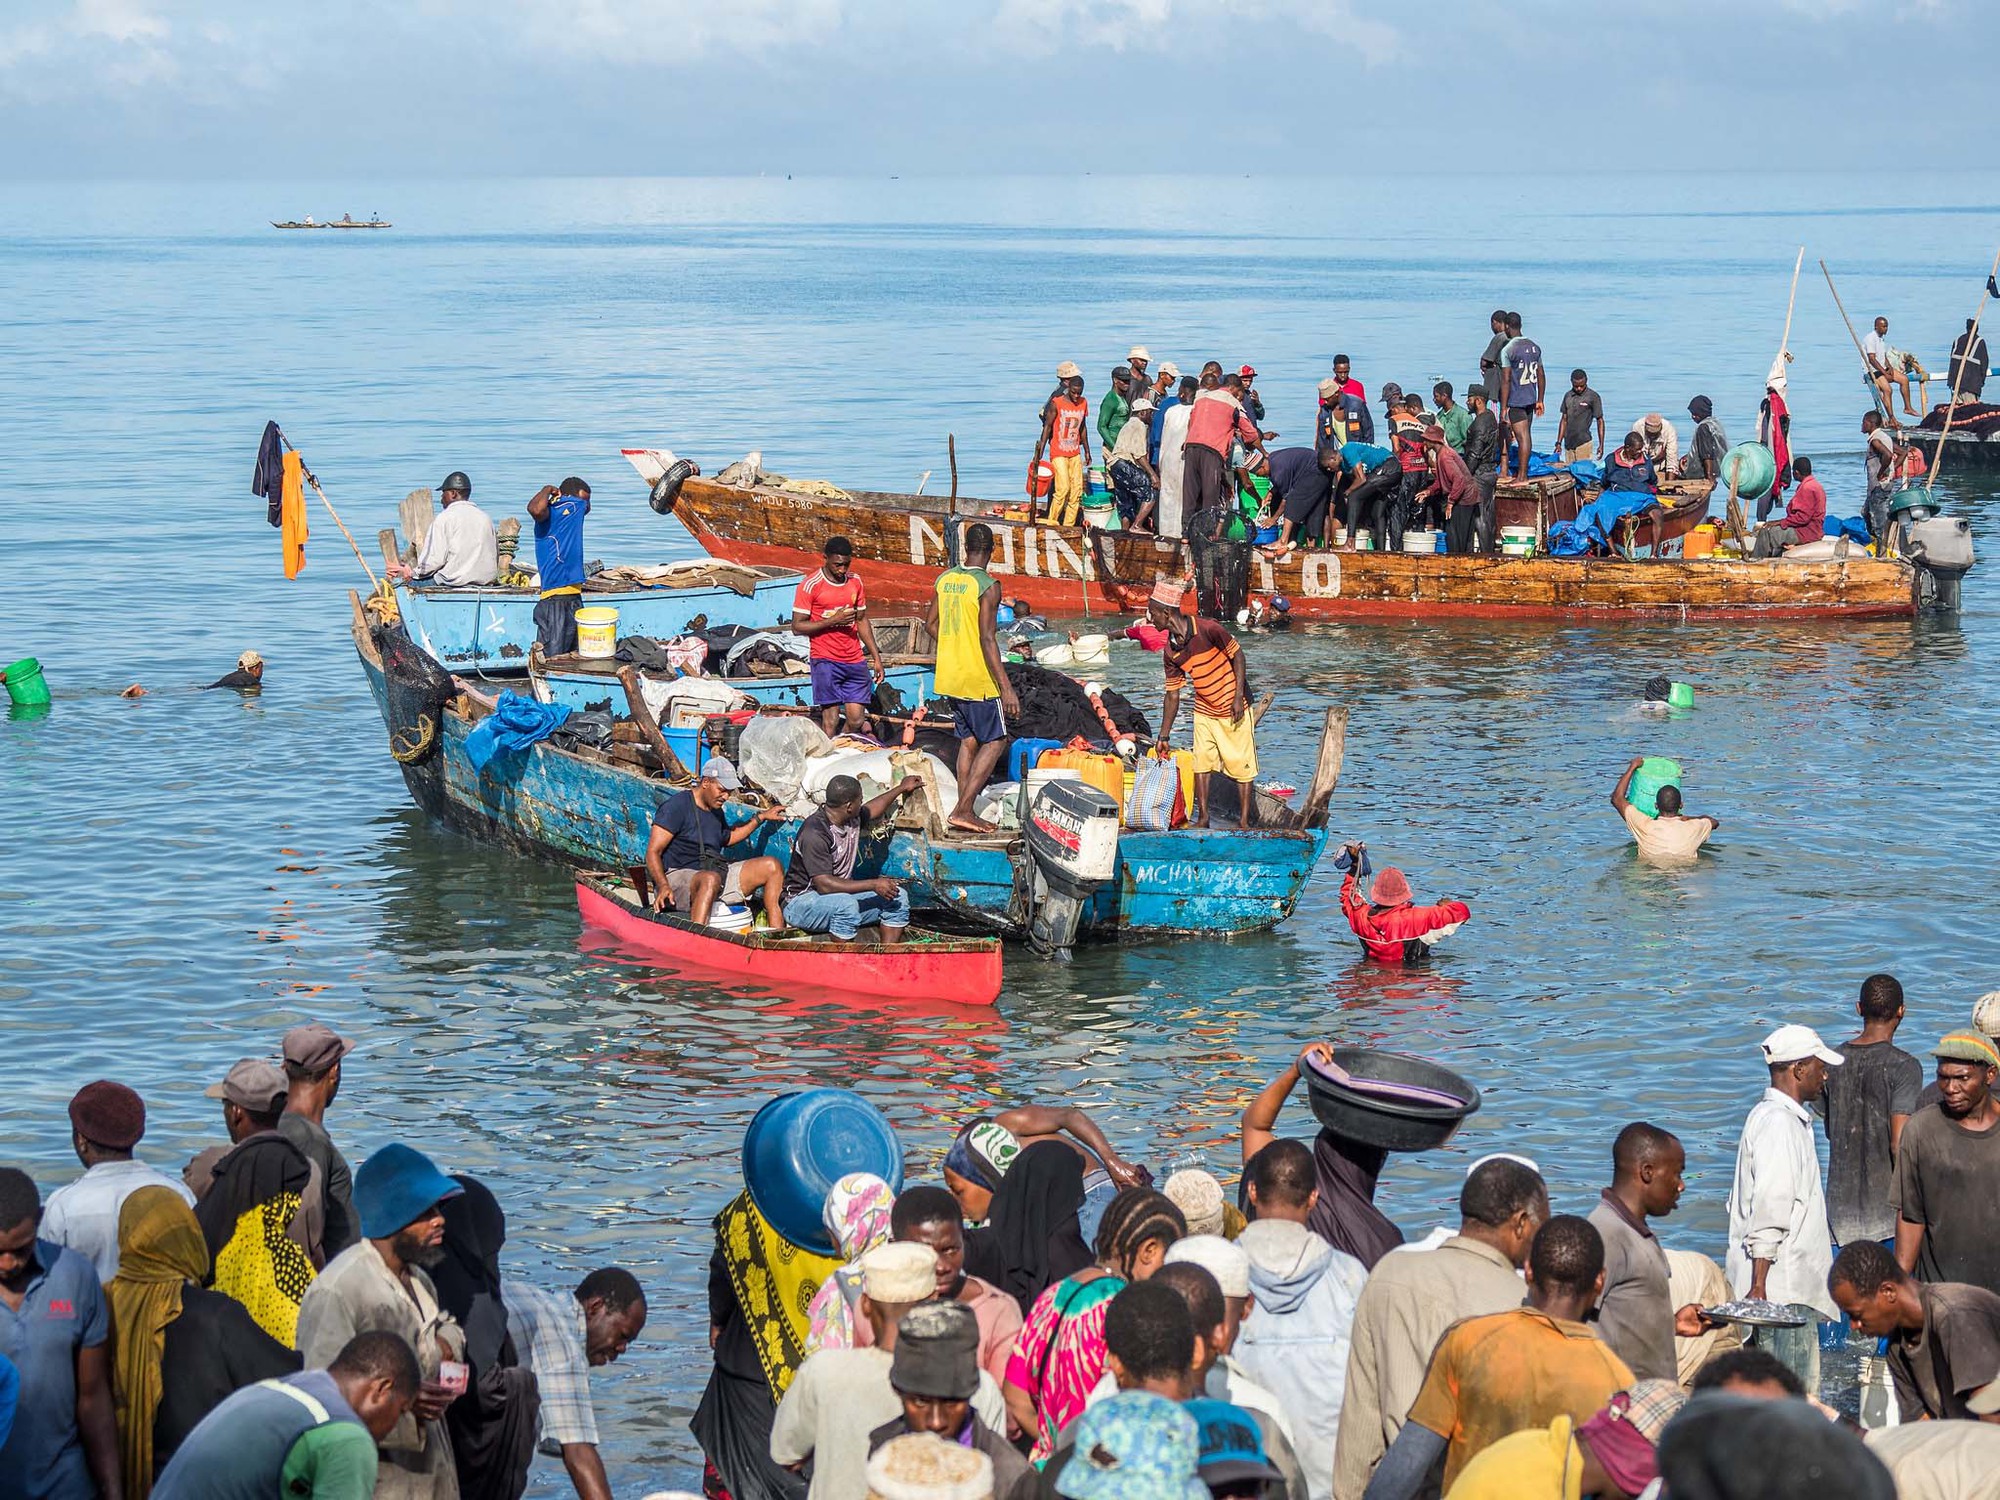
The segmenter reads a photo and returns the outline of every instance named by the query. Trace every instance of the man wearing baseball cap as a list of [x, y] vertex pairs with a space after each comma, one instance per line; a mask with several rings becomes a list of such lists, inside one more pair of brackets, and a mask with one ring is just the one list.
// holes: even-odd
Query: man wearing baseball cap
[[1908, 1121], [1896, 1149], [1894, 1202], [1898, 1212], [1895, 1251], [1898, 1262], [1922, 1281], [1964, 1283], [2000, 1293], [2000, 1127], [2000, 1099], [1994, 1092], [2000, 1049], [1981, 1029], [1969, 1028], [1948, 1032], [1932, 1050], [1939, 1096], [1936, 1110], [1920, 1109]]
[[324, 1114], [337, 1095], [341, 1082], [343, 1058], [356, 1046], [322, 1023], [312, 1022], [286, 1031], [280, 1046], [288, 1094], [276, 1129], [320, 1170], [324, 1186], [324, 1245], [327, 1258], [337, 1256], [359, 1238], [353, 1209], [351, 1169], [324, 1127]]
[[496, 528], [490, 517], [470, 500], [471, 482], [462, 471], [453, 471], [440, 484], [443, 512], [432, 520], [414, 564], [393, 563], [386, 570], [391, 577], [413, 582], [427, 582], [448, 587], [461, 587], [492, 584], [498, 574], [498, 552]]
[[443, 1310], [426, 1270], [444, 1257], [445, 1219], [441, 1204], [464, 1190], [422, 1153], [402, 1143], [390, 1143], [372, 1154], [355, 1173], [353, 1194], [362, 1239], [331, 1261], [306, 1290], [297, 1314], [296, 1345], [308, 1370], [329, 1367], [356, 1334], [372, 1331], [394, 1332], [415, 1351], [423, 1378], [415, 1401], [380, 1444], [381, 1464], [375, 1495], [400, 1500], [452, 1500], [457, 1494], [457, 1476], [442, 1418], [445, 1409], [464, 1387], [465, 1334], [450, 1313]]
[[[862, 1283], [861, 1314], [871, 1329], [873, 1344], [862, 1348], [821, 1350], [805, 1359], [777, 1407], [769, 1443], [771, 1461], [796, 1470], [812, 1459], [813, 1472], [807, 1500], [866, 1500], [864, 1473], [872, 1432], [905, 1413], [904, 1404], [891, 1384], [901, 1327], [912, 1310], [936, 1297], [937, 1255], [928, 1245], [897, 1240], [870, 1251], [859, 1260]], [[990, 1375], [980, 1370], [970, 1400], [972, 1409], [990, 1431], [1005, 1432], [1006, 1408]]]
[[85, 1170], [81, 1177], [52, 1193], [45, 1203], [39, 1233], [44, 1240], [73, 1249], [92, 1261], [102, 1282], [109, 1282], [118, 1268], [118, 1218], [125, 1199], [142, 1186], [164, 1186], [176, 1191], [192, 1206], [194, 1195], [180, 1182], [134, 1159], [134, 1149], [146, 1131], [146, 1109], [139, 1095], [124, 1084], [99, 1079], [84, 1086], [71, 1100], [68, 1109], [72, 1130], [72, 1147]]
[[1730, 1230], [1725, 1270], [1735, 1296], [1778, 1302], [1800, 1321], [1798, 1327], [1754, 1327], [1750, 1338], [1794, 1371], [1811, 1396], [1819, 1390], [1818, 1322], [1841, 1315], [1825, 1285], [1832, 1262], [1832, 1247], [1810, 1106], [1822, 1093], [1828, 1069], [1845, 1061], [1809, 1027], [1788, 1023], [1771, 1032], [1760, 1046], [1770, 1082], [1743, 1127], [1729, 1202]]
[[782, 931], [783, 867], [770, 855], [734, 860], [726, 852], [745, 841], [763, 825], [784, 819], [784, 807], [775, 804], [732, 829], [720, 812], [729, 795], [744, 785], [733, 763], [721, 756], [710, 756], [702, 765], [696, 786], [669, 795], [654, 813], [644, 862], [652, 883], [651, 906], [656, 912], [670, 909], [697, 924], [706, 924], [718, 899], [727, 904], [743, 904], [750, 890], [760, 891], [769, 930]]

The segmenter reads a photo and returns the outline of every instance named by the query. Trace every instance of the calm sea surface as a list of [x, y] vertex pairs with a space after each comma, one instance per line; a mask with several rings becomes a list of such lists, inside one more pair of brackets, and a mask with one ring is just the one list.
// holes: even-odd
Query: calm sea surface
[[[1800, 243], [1809, 247], [1792, 334], [1795, 447], [1818, 460], [1839, 513], [1859, 513], [1858, 361], [1813, 260], [1826, 257], [1856, 318], [1880, 312], [1933, 369], [1974, 304], [2000, 221], [2000, 178], [1786, 180], [1436, 181], [662, 181], [0, 189], [0, 510], [8, 576], [0, 658], [40, 657], [59, 700], [49, 718], [0, 721], [0, 1153], [53, 1189], [73, 1175], [63, 1103], [90, 1077], [124, 1078], [150, 1102], [147, 1158], [174, 1167], [221, 1131], [203, 1086], [308, 1016], [362, 1039], [331, 1125], [353, 1160], [396, 1138], [489, 1181], [510, 1211], [509, 1269], [557, 1285], [611, 1260], [639, 1271], [655, 1310], [643, 1342], [600, 1381], [600, 1421], [620, 1494], [694, 1476], [685, 1422], [706, 1375], [704, 1273], [710, 1217], [736, 1189], [741, 1129], [771, 1092], [819, 1081], [864, 1090], [904, 1129], [913, 1175], [930, 1174], [956, 1120], [997, 1100], [1082, 1102], [1133, 1158], [1234, 1169], [1233, 1125], [1248, 1095], [1307, 1040], [1329, 1035], [1429, 1052], [1479, 1081], [1488, 1103], [1448, 1150], [1391, 1167], [1387, 1207], [1417, 1232], [1445, 1216], [1466, 1161], [1504, 1145], [1540, 1158], [1565, 1209], [1584, 1212], [1605, 1180], [1615, 1127], [1645, 1116], [1689, 1141], [1691, 1188], [1667, 1240], [1720, 1254], [1736, 1128], [1761, 1086], [1754, 1041], [1780, 1020], [1845, 1034], [1858, 980], [1886, 967], [1909, 987], [1913, 1045], [1956, 1023], [2000, 977], [1991, 805], [2000, 693], [2000, 486], [1961, 470], [1943, 484], [1985, 553], [1959, 618], [1887, 625], [1407, 624], [1321, 627], [1249, 642], [1259, 681], [1282, 690], [1260, 745], [1267, 772], [1304, 782], [1320, 704], [1354, 711], [1335, 825], [1475, 912], [1428, 974], [1363, 968], [1324, 869], [1285, 929], [1256, 939], [1091, 952], [1065, 969], [1014, 956], [997, 1015], [875, 1009], [688, 984], [583, 944], [564, 873], [438, 831], [410, 809], [347, 638], [354, 559], [317, 506], [306, 574], [289, 584], [247, 478], [261, 423], [280, 420], [368, 550], [404, 492], [462, 466], [496, 518], [569, 472], [594, 483], [589, 555], [638, 562], [690, 555], [686, 533], [651, 512], [618, 447], [666, 444], [716, 467], [757, 447], [773, 469], [882, 489], [944, 483], [946, 433], [956, 433], [967, 493], [1013, 493], [1056, 362], [1080, 360], [1095, 396], [1130, 342], [1181, 363], [1253, 361], [1276, 429], [1306, 435], [1314, 383], [1343, 351], [1369, 386], [1471, 376], [1493, 306], [1520, 308], [1555, 369], [1586, 365], [1615, 425], [1710, 393], [1734, 438], [1748, 438]], [[1605, 792], [1637, 753], [1681, 758], [1691, 806], [1724, 822], [1698, 869], [1667, 875], [1637, 865]], [[397, 225], [382, 235], [278, 234], [268, 219], [378, 210]], [[1699, 712], [1665, 724], [1632, 711], [1653, 672], [1695, 683]], [[261, 699], [192, 692], [250, 646], [271, 663]], [[1156, 712], [1158, 661], [1133, 652], [1109, 676]]]

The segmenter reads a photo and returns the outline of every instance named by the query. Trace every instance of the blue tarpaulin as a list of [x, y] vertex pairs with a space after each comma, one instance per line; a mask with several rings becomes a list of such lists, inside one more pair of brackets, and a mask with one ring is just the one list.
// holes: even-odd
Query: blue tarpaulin
[[1549, 551], [1554, 557], [1586, 555], [1594, 544], [1606, 544], [1615, 525], [1623, 517], [1640, 513], [1658, 504], [1656, 496], [1642, 493], [1607, 492], [1596, 501], [1581, 508], [1575, 522], [1557, 522], [1549, 528]]
[[1845, 535], [1851, 540], [1865, 545], [1871, 540], [1864, 520], [1860, 518], [1839, 518], [1829, 514], [1824, 519], [1824, 536], [1831, 539]]
[[476, 773], [483, 774], [488, 764], [498, 756], [516, 754], [545, 738], [566, 721], [572, 711], [564, 705], [548, 704], [505, 690], [500, 696], [493, 711], [480, 721], [467, 736], [465, 746], [467, 758]]

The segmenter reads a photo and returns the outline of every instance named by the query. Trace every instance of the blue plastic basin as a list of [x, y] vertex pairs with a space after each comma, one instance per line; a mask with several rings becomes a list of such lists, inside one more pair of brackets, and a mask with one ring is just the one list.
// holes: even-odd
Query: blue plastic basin
[[873, 1105], [850, 1089], [819, 1088], [778, 1096], [761, 1107], [746, 1131], [743, 1150], [743, 1176], [757, 1210], [784, 1239], [801, 1248], [824, 1256], [838, 1253], [821, 1220], [824, 1202], [834, 1182], [848, 1173], [867, 1172], [881, 1177], [899, 1194], [903, 1184], [902, 1150], [892, 1126]]

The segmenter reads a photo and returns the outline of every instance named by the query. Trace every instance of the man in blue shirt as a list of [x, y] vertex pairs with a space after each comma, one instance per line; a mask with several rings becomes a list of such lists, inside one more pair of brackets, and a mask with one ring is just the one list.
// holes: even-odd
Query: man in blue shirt
[[534, 614], [538, 643], [546, 657], [574, 653], [578, 642], [575, 620], [584, 580], [583, 522], [590, 509], [590, 488], [581, 478], [569, 477], [556, 487], [544, 486], [528, 503], [526, 509], [533, 520], [540, 595]]
[[1155, 397], [1156, 405], [1150, 421], [1148, 437], [1149, 460], [1157, 471], [1159, 465], [1163, 428], [1167, 412], [1173, 407], [1181, 403], [1180, 387], [1182, 378], [1174, 362], [1168, 361], [1160, 366], [1159, 375], [1163, 383], [1159, 394]]
[[720, 811], [730, 792], [742, 788], [741, 777], [728, 759], [713, 755], [702, 764], [697, 785], [669, 796], [655, 812], [649, 837], [645, 863], [652, 882], [651, 906], [655, 912], [670, 908], [697, 924], [706, 925], [717, 898], [732, 905], [745, 902], [747, 890], [761, 888], [768, 924], [774, 931], [783, 929], [782, 903], [783, 867], [770, 855], [731, 861], [725, 851], [749, 838], [761, 825], [786, 818], [783, 806], [767, 807], [754, 819], [730, 829]]
[[1346, 502], [1347, 528], [1344, 550], [1354, 550], [1357, 530], [1368, 529], [1375, 551], [1400, 551], [1404, 527], [1400, 498], [1404, 469], [1390, 448], [1351, 440], [1339, 450], [1342, 463], [1341, 490]]
[[33, 1180], [16, 1168], [0, 1168], [0, 1356], [15, 1367], [19, 1380], [16, 1420], [0, 1451], [0, 1500], [120, 1500], [122, 1489], [110, 1373], [109, 1308], [92, 1262], [81, 1254], [38, 1237], [41, 1203]]
[[[1518, 446], [1518, 470], [1514, 477], [1522, 481], [1528, 477], [1528, 463], [1532, 450], [1532, 426], [1534, 418], [1543, 414], [1546, 382], [1541, 347], [1523, 334], [1521, 314], [1511, 311], [1506, 318], [1505, 328], [1509, 337], [1501, 357], [1503, 392], [1500, 414], [1505, 428]], [[1503, 451], [1502, 472], [1507, 470]]]

